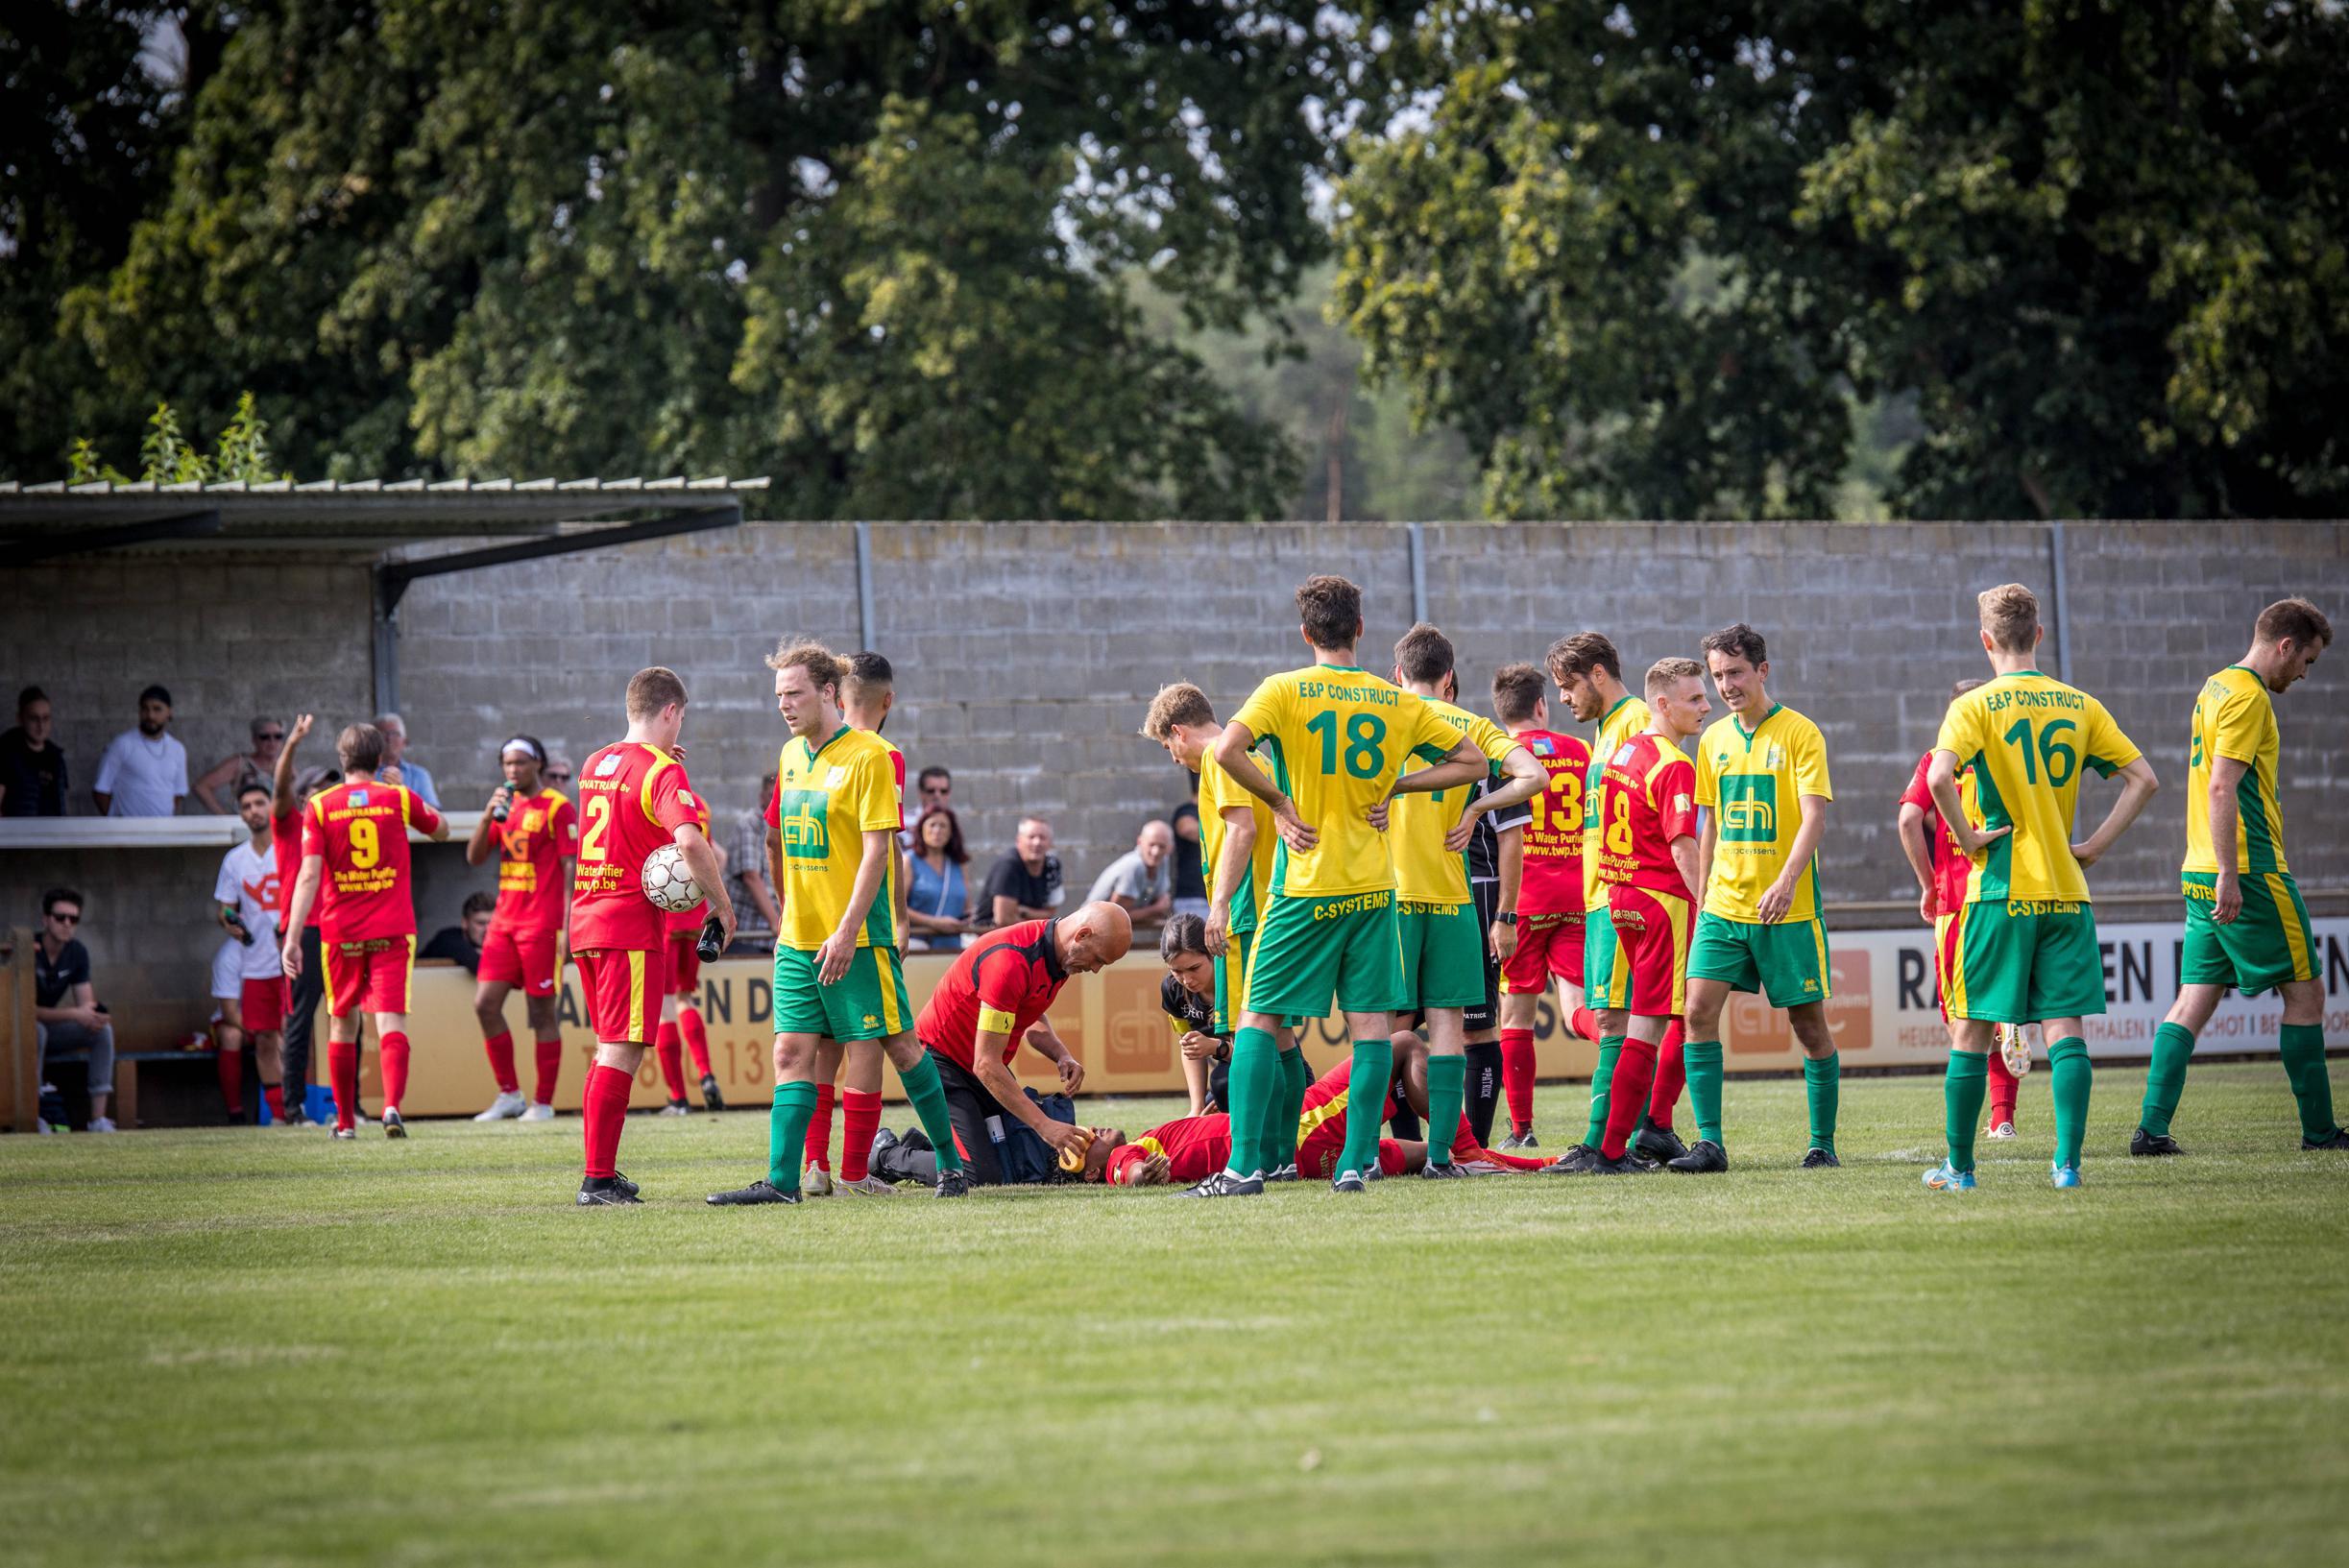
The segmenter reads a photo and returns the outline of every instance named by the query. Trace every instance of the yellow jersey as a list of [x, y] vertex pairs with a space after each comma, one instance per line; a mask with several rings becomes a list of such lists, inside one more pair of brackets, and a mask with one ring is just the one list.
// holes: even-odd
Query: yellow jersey
[[1653, 716], [1643, 699], [1628, 694], [1601, 718], [1592, 745], [1583, 796], [1584, 808], [1582, 867], [1585, 909], [1604, 912], [1608, 907], [1606, 879], [1601, 876], [1602, 834], [1601, 805], [1605, 764], [1632, 737], [1649, 729]]
[[1422, 699], [1358, 668], [1319, 664], [1268, 677], [1234, 717], [1270, 752], [1273, 781], [1320, 836], [1314, 849], [1297, 855], [1282, 840], [1275, 853], [1271, 891], [1285, 897], [1324, 898], [1394, 889], [1395, 874], [1386, 835], [1372, 829], [1366, 814], [1417, 760], [1436, 761], [1459, 742], [1455, 731]]
[[[1255, 840], [1248, 869], [1244, 872], [1229, 905], [1228, 931], [1237, 935], [1254, 930], [1260, 913], [1258, 890], [1271, 887], [1278, 836], [1270, 807], [1236, 783], [1215, 759], [1211, 748], [1200, 760], [1197, 806], [1199, 813], [1202, 874], [1211, 898], [1217, 885], [1219, 868], [1229, 825], [1223, 812], [1235, 806], [1248, 808], [1254, 819]], [[1267, 765], [1266, 754], [1260, 749], [1254, 758], [1260, 767]]]
[[[1812, 721], [1783, 705], [1774, 704], [1751, 734], [1733, 712], [1707, 728], [1699, 740], [1695, 761], [1697, 805], [1714, 812], [1715, 845], [1704, 895], [1704, 911], [1740, 923], [1759, 923], [1759, 898], [1785, 873], [1791, 850], [1804, 820], [1803, 797], [1833, 799], [1824, 736]], [[1808, 921], [1820, 914], [1822, 904], [1816, 856], [1800, 877], [1783, 919], [1788, 922]]]
[[[1397, 797], [1391, 809], [1390, 830], [1397, 877], [1397, 897], [1404, 901], [1459, 907], [1471, 902], [1465, 850], [1446, 853], [1442, 840], [1457, 826], [1476, 787], [1471, 784], [1436, 792], [1417, 792]], [[1495, 768], [1519, 743], [1490, 720], [1440, 699], [1423, 699], [1452, 731], [1455, 738], [1472, 739]]]
[[[785, 884], [777, 890], [784, 909], [777, 945], [802, 951], [817, 950], [836, 929], [850, 901], [862, 858], [863, 832], [898, 831], [902, 804], [889, 744], [874, 735], [844, 726], [816, 747], [796, 736], [783, 747], [778, 762], [777, 806]], [[884, 878], [858, 932], [858, 947], [894, 947], [898, 857], [893, 849], [884, 858]]]
[[2096, 699], [2033, 669], [2001, 675], [1951, 701], [1935, 745], [1974, 771], [1982, 829], [2014, 828], [1975, 856], [1968, 880], [1968, 903], [2014, 901], [2089, 902], [2088, 882], [2071, 849], [2082, 771], [2090, 768], [2106, 777], [2142, 756]]
[[2246, 770], [2236, 786], [2238, 813], [2234, 868], [2240, 873], [2289, 873], [2283, 844], [2283, 819], [2277, 789], [2281, 736], [2268, 688], [2259, 674], [2239, 665], [2221, 671], [2207, 680], [2196, 701], [2192, 721], [2187, 806], [2188, 849], [2182, 869], [2187, 873], [2216, 874], [2219, 868], [2212, 839], [2209, 808], [2210, 777], [2216, 758], [2226, 758], [2245, 764]]

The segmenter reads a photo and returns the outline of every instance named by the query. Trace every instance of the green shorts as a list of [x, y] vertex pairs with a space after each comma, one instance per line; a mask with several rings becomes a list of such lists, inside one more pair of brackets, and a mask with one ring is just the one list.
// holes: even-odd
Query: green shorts
[[1783, 1009], [1826, 1001], [1832, 993], [1827, 935], [1821, 919], [1773, 924], [1740, 922], [1707, 912], [1700, 914], [1687, 966], [1687, 978], [1723, 982], [1732, 991], [1763, 994], [1772, 1007]]
[[858, 948], [848, 972], [835, 984], [825, 985], [818, 981], [818, 953], [778, 946], [773, 970], [773, 1014], [775, 1033], [820, 1035], [840, 1042], [884, 1039], [910, 1028], [913, 1015], [897, 955], [891, 948]]
[[2223, 927], [2211, 920], [2216, 877], [2206, 873], [2189, 873], [2182, 876], [2182, 892], [2186, 902], [2186, 926], [2180, 964], [2181, 984], [2231, 986], [2250, 997], [2289, 982], [2314, 980], [2319, 973], [2311, 922], [2292, 878], [2288, 873], [2245, 873], [2239, 876], [2242, 905], [2236, 919]]
[[[1257, 933], [1253, 929], [1227, 933], [1226, 953], [1214, 958], [1215, 989], [1213, 1033], [1228, 1038], [1238, 1029], [1240, 1017], [1245, 1008], [1247, 979]], [[1280, 1015], [1275, 1021], [1282, 1026], [1295, 1028], [1309, 1021]]]
[[1259, 920], [1246, 981], [1246, 1010], [1279, 1017], [1320, 1019], [1327, 1017], [1333, 1005], [1346, 1012], [1392, 1012], [1408, 1007], [1393, 892], [1383, 890], [1323, 898], [1274, 895]]
[[2105, 1014], [2106, 1004], [2102, 961], [2092, 905], [2085, 902], [2016, 901], [1969, 903], [1960, 914], [1953, 973], [1945, 980], [1945, 998], [1949, 1018], [2014, 1025]]
[[1397, 905], [1397, 926], [1401, 951], [1405, 995], [1410, 999], [1402, 1010], [1480, 1006], [1486, 1000], [1485, 939], [1474, 903], [1453, 905], [1412, 901]]
[[1631, 959], [1620, 943], [1603, 895], [1601, 904], [1584, 914], [1584, 982], [1587, 1006], [1594, 1011], [1627, 1008], [1632, 988]]

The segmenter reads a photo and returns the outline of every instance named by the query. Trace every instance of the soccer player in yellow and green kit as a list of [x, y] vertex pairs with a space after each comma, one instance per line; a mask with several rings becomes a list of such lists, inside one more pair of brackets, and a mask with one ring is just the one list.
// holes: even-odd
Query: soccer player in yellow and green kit
[[[2323, 1034], [2324, 993], [2311, 924], [2286, 860], [2277, 786], [2281, 738], [2271, 698], [2304, 677], [2333, 638], [2329, 619], [2306, 599], [2288, 598], [2268, 606], [2257, 619], [2252, 645], [2241, 662], [2209, 678], [2196, 700], [2192, 720], [2187, 812], [2188, 847], [2181, 879], [2187, 916], [2178, 999], [2156, 1035], [2139, 1126], [2131, 1137], [2131, 1155], [2168, 1155], [2183, 1152], [2168, 1133], [2195, 1039], [2230, 985], [2250, 996], [2274, 988], [2284, 1005], [2279, 1043], [2287, 1076], [2299, 1106], [2303, 1149], [2349, 1150], [2349, 1133], [2335, 1123]], [[2231, 842], [2232, 853], [2221, 859], [2215, 846]]]
[[[2022, 584], [2007, 584], [1980, 593], [1980, 639], [1995, 677], [1950, 702], [1927, 773], [1935, 805], [1961, 851], [1973, 861], [1954, 962], [1944, 988], [1954, 1039], [1945, 1088], [1949, 1157], [1924, 1178], [1930, 1189], [1967, 1191], [1974, 1186], [1973, 1145], [1987, 1085], [1987, 1058], [1997, 1024], [2043, 1023], [2047, 1039], [2055, 1125], [2054, 1186], [2075, 1188], [2093, 1079], [2081, 1019], [2105, 1011], [2103, 970], [2084, 868], [2104, 856], [2159, 788], [2149, 765], [2097, 700], [2037, 670], [2041, 627], [2036, 597]], [[2071, 842], [2082, 769], [2122, 776], [2122, 792], [2097, 829], [2084, 842]], [[1973, 769], [1980, 827], [1965, 811], [1957, 782], [1959, 768]]]
[[[1611, 925], [1608, 888], [1602, 878], [1600, 797], [1606, 764], [1628, 741], [1649, 729], [1653, 716], [1646, 702], [1623, 687], [1619, 653], [1610, 639], [1594, 631], [1560, 639], [1547, 651], [1544, 663], [1577, 722], [1597, 723], [1583, 797], [1584, 987], [1586, 996], [1629, 996], [1631, 963]], [[1594, 1017], [1599, 1052], [1592, 1081], [1589, 1122], [1582, 1142], [1569, 1147], [1550, 1170], [1569, 1175], [1597, 1169], [1610, 1108], [1611, 1083], [1629, 1016], [1618, 1008]], [[1657, 1093], [1660, 1097], [1670, 1088], [1683, 1055], [1683, 1029], [1675, 1024], [1660, 1048]], [[1647, 1129], [1644, 1118], [1634, 1139], [1644, 1138]]]
[[[1507, 775], [1506, 784], [1480, 778], [1465, 788], [1406, 795], [1394, 802], [1389, 821], [1395, 867], [1406, 1001], [1395, 1021], [1397, 1034], [1413, 1026], [1412, 1012], [1423, 1013], [1427, 1047], [1428, 1159], [1420, 1174], [1439, 1179], [1465, 1175], [1450, 1157], [1464, 1105], [1466, 1072], [1465, 1011], [1485, 1001], [1487, 943], [1505, 943], [1502, 959], [1514, 949], [1515, 910], [1497, 911], [1493, 930], [1489, 933], [1471, 893], [1465, 849], [1480, 815], [1500, 821], [1547, 784], [1547, 776], [1530, 751], [1493, 722], [1441, 698], [1444, 688], [1456, 690], [1453, 645], [1435, 625], [1417, 622], [1395, 645], [1394, 682], [1424, 700], [1460, 737], [1473, 742], [1491, 767]], [[1514, 906], [1514, 877], [1508, 891]]]
[[1803, 1169], [1834, 1167], [1840, 1062], [1824, 1015], [1831, 985], [1816, 854], [1833, 796], [1824, 736], [1811, 719], [1769, 698], [1767, 642], [1742, 621], [1707, 636], [1701, 643], [1712, 681], [1729, 713], [1703, 733], [1695, 756], [1696, 803], [1707, 811], [1698, 852], [1705, 873], [1703, 905], [1687, 965], [1685, 1065], [1699, 1142], [1668, 1167], [1683, 1173], [1727, 1170], [1721, 1119], [1721, 1014], [1731, 991], [1760, 992], [1774, 1008], [1783, 1009], [1804, 1054], [1810, 1129]]
[[[1405, 1004], [1393, 859], [1370, 813], [1396, 794], [1464, 786], [1488, 774], [1486, 755], [1421, 699], [1358, 668], [1354, 654], [1363, 631], [1360, 589], [1340, 576], [1310, 577], [1296, 592], [1302, 635], [1317, 663], [1265, 679], [1213, 746], [1215, 760], [1240, 786], [1271, 806], [1278, 837], [1268, 905], [1261, 914], [1230, 1070], [1233, 1151], [1227, 1169], [1194, 1191], [1206, 1197], [1261, 1193], [1264, 1170], [1263, 1108], [1279, 1076], [1273, 1032], [1284, 1017], [1323, 1018], [1334, 1000], [1344, 1012], [1353, 1045], [1350, 1080], [1359, 1103], [1380, 1103], [1392, 1071], [1389, 1015]], [[1339, 1192], [1359, 1193], [1376, 1167], [1379, 1122], [1366, 1115], [1351, 1124], [1332, 1185]], [[1260, 740], [1271, 756], [1271, 778], [1249, 757]], [[1415, 758], [1436, 765], [1406, 773]]]

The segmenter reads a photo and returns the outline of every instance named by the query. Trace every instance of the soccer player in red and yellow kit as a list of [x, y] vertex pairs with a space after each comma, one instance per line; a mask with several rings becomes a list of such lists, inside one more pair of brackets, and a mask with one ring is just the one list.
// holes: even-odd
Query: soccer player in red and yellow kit
[[355, 1137], [361, 1009], [375, 1014], [378, 1032], [384, 1097], [382, 1122], [387, 1138], [406, 1136], [398, 1105], [404, 1093], [409, 1052], [405, 1027], [416, 942], [408, 830], [412, 827], [438, 842], [448, 836], [446, 823], [432, 808], [401, 786], [376, 781], [387, 749], [383, 734], [370, 725], [351, 725], [337, 739], [344, 783], [311, 797], [303, 815], [303, 868], [285, 924], [282, 961], [288, 976], [299, 977], [304, 958], [301, 930], [317, 905], [329, 1027], [329, 1066], [337, 1113], [336, 1139]]
[[298, 936], [303, 943], [307, 966], [300, 977], [287, 971], [282, 1053], [282, 1093], [287, 1125], [305, 1122], [313, 1025], [318, 1003], [323, 998], [323, 967], [315, 912], [305, 927], [290, 928], [283, 922], [301, 876], [303, 795], [296, 788], [296, 750], [314, 726], [314, 715], [304, 713], [296, 718], [273, 768], [272, 836], [280, 904], [279, 937]]
[[[706, 1028], [698, 1009], [700, 957], [696, 944], [708, 911], [707, 899], [686, 910], [668, 912], [666, 978], [654, 1052], [669, 1098], [662, 1115], [682, 1117], [690, 1111], [685, 1093], [685, 1051], [689, 1047], [706, 1102], [711, 1110], [723, 1109], [708, 1056]], [[711, 815], [707, 799], [702, 798], [697, 820], [706, 840], [709, 836]], [[712, 839], [712, 849], [723, 877], [726, 865], [726, 851]], [[684, 747], [678, 748], [678, 760], [684, 761]]]
[[1660, 1043], [1683, 1005], [1698, 877], [1695, 769], [1680, 745], [1698, 734], [1710, 707], [1704, 694], [1702, 666], [1686, 658], [1666, 658], [1650, 666], [1644, 682], [1650, 723], [1604, 759], [1599, 807], [1600, 871], [1607, 883], [1610, 918], [1603, 944], [1593, 943], [1593, 993], [1605, 1039], [1618, 1048], [1609, 1094], [1610, 1110], [1595, 1157], [1575, 1161], [1578, 1171], [1606, 1174], [1655, 1170], [1655, 1163], [1627, 1150], [1635, 1123], [1652, 1104]]
[[1081, 1174], [1083, 1180], [1122, 1186], [1189, 1185], [1207, 1178], [1228, 1162], [1230, 1139], [1229, 1114], [1218, 1112], [1181, 1118], [1151, 1127], [1130, 1142], [1120, 1129], [1093, 1128]]
[[[1327, 1179], [1338, 1170], [1347, 1136], [1351, 1094], [1350, 1064], [1342, 1062], [1309, 1085], [1299, 1121], [1297, 1156], [1301, 1176]], [[1448, 1151], [1454, 1163], [1467, 1169], [1480, 1165], [1528, 1172], [1547, 1169], [1550, 1163], [1540, 1158], [1504, 1153], [1480, 1146], [1463, 1118]], [[1425, 1168], [1429, 1146], [1421, 1141], [1376, 1138], [1376, 1166], [1382, 1177], [1416, 1174]], [[1405, 1070], [1399, 1068], [1390, 1082], [1375, 1126], [1383, 1126], [1394, 1113]]]
[[[547, 753], [536, 737], [517, 735], [502, 745], [499, 759], [506, 782], [493, 793], [465, 847], [468, 865], [481, 866], [495, 851], [498, 865], [497, 900], [479, 961], [474, 1006], [498, 1094], [477, 1122], [551, 1120], [562, 1051], [558, 1019], [563, 938], [578, 851], [577, 815], [569, 798], [542, 782]], [[535, 1091], [527, 1102], [521, 1092], [513, 1041], [503, 1012], [509, 994], [520, 985], [535, 1048]]]
[[1538, 1147], [1532, 1124], [1536, 1065], [1534, 1031], [1539, 1000], [1557, 983], [1561, 1021], [1588, 1017], [1584, 1004], [1584, 919], [1582, 824], [1590, 751], [1578, 737], [1550, 731], [1541, 673], [1529, 663], [1514, 663], [1497, 670], [1492, 681], [1493, 712], [1501, 726], [1530, 752], [1545, 772], [1548, 786], [1532, 800], [1533, 822], [1524, 830], [1515, 948], [1503, 969], [1500, 1047], [1512, 1131], [1495, 1146], [1502, 1149]]
[[637, 1203], [637, 1187], [618, 1172], [616, 1161], [632, 1085], [646, 1047], [653, 1039], [666, 974], [666, 914], [643, 896], [642, 864], [658, 849], [674, 843], [730, 941], [737, 921], [714, 851], [701, 829], [702, 807], [674, 753], [689, 698], [684, 684], [672, 670], [655, 665], [632, 676], [625, 694], [628, 730], [623, 740], [598, 749], [578, 769], [581, 829], [577, 873], [568, 929], [569, 946], [580, 970], [590, 1021], [598, 1044], [583, 1096], [585, 1161], [577, 1203], [584, 1206]]

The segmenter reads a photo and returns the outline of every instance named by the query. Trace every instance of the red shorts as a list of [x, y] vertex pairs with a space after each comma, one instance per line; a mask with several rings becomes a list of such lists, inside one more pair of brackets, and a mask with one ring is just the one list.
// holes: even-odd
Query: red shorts
[[1525, 917], [1520, 922], [1514, 953], [1502, 970], [1502, 991], [1510, 995], [1545, 995], [1555, 977], [1580, 988], [1584, 981], [1585, 921], [1581, 913], [1553, 913]]
[[282, 976], [263, 978], [245, 977], [241, 983], [241, 1013], [243, 1029], [252, 1032], [278, 1032], [282, 1030], [287, 1005], [287, 987]]
[[665, 953], [639, 950], [585, 950], [573, 954], [582, 976], [590, 1025], [597, 1042], [649, 1044], [656, 1039], [666, 972]]
[[1938, 914], [1935, 918], [1935, 943], [1937, 1001], [1945, 1024], [1949, 1022], [1947, 999], [1949, 978], [1957, 962], [1962, 939], [1963, 918], [1962, 912]]
[[[1301, 1177], [1327, 1180], [1335, 1176], [1344, 1142], [1344, 1123], [1334, 1119], [1316, 1127], [1297, 1147], [1296, 1162]], [[1400, 1175], [1404, 1168], [1400, 1145], [1392, 1138], [1381, 1138], [1379, 1146], [1380, 1171], [1388, 1175]]]
[[481, 981], [520, 986], [528, 997], [553, 996], [557, 982], [555, 955], [557, 933], [554, 929], [521, 930], [494, 923], [482, 950], [476, 977]]
[[671, 931], [668, 945], [666, 994], [690, 998], [697, 991], [701, 961], [695, 944], [698, 938], [698, 927], [692, 931]]
[[417, 939], [412, 935], [354, 943], [321, 942], [324, 961], [324, 1001], [329, 1017], [344, 1018], [358, 1012], [404, 1015], [409, 1009], [410, 985]]
[[1618, 947], [1629, 961], [1631, 979], [1628, 1011], [1641, 1017], [1678, 1017], [1683, 1010], [1685, 974], [1692, 933], [1692, 911], [1688, 901], [1671, 894], [1616, 883], [1610, 888], [1610, 914]]

